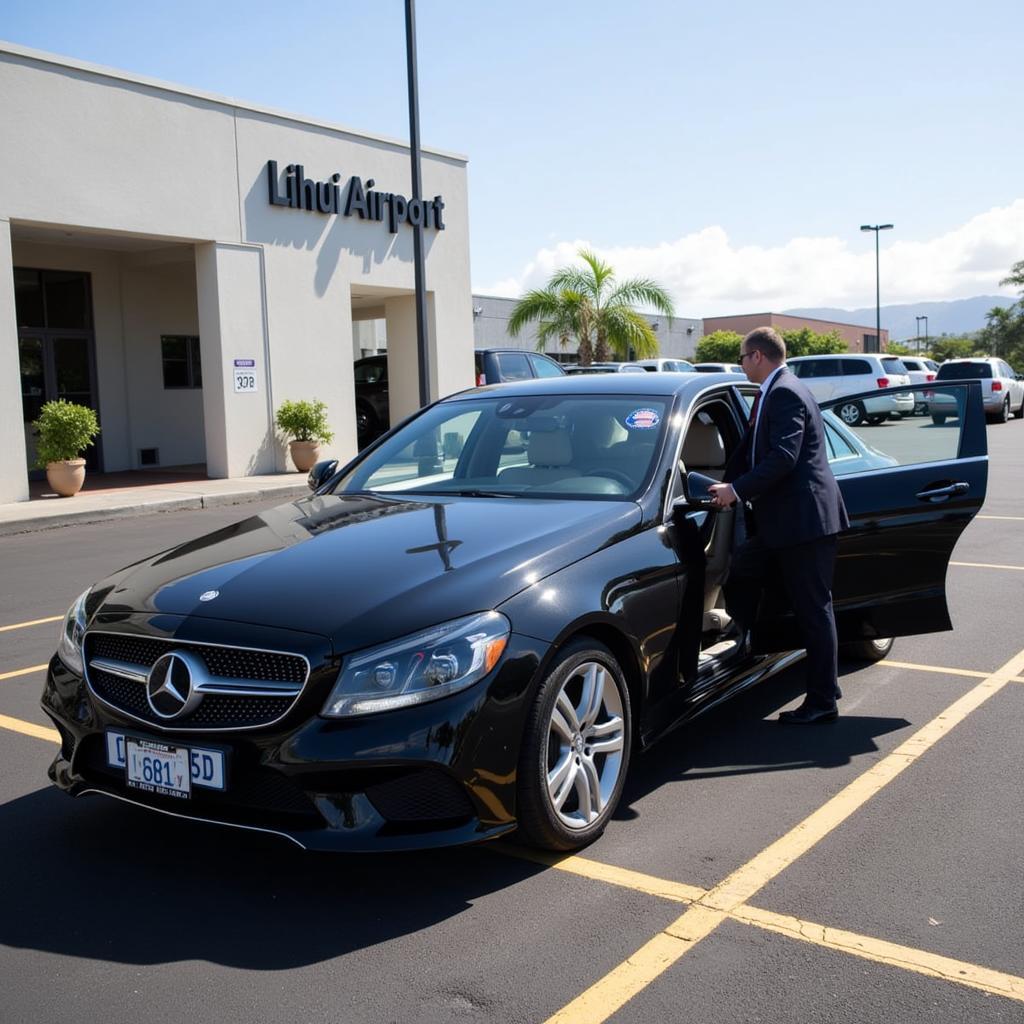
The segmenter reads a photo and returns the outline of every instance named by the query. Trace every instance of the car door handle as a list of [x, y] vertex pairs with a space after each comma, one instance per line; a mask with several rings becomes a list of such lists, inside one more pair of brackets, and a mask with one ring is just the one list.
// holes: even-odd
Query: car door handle
[[969, 483], [961, 481], [952, 483], [942, 487], [925, 490], [917, 493], [916, 496], [919, 500], [935, 503], [943, 502], [952, 497], [968, 493], [970, 489]]

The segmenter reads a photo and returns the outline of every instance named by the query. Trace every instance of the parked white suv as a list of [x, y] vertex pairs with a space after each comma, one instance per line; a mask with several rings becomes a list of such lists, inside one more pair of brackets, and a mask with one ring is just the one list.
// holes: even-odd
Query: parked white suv
[[[935, 383], [954, 380], [977, 379], [981, 381], [985, 413], [993, 422], [1007, 422], [1011, 413], [1018, 418], [1024, 416], [1024, 381], [1004, 360], [992, 357], [947, 360], [939, 367]], [[928, 396], [929, 411], [935, 424], [940, 425], [949, 417], [958, 416], [958, 411], [951, 395], [937, 392]]]
[[885, 395], [885, 388], [911, 384], [910, 377], [900, 358], [883, 354], [852, 353], [848, 355], [823, 355], [796, 357], [787, 360], [787, 365], [807, 386], [818, 402], [874, 390], [879, 391], [879, 397], [837, 404], [832, 411], [850, 427], [864, 423], [881, 424], [892, 414], [911, 415], [915, 407], [914, 392], [905, 392], [895, 395]]

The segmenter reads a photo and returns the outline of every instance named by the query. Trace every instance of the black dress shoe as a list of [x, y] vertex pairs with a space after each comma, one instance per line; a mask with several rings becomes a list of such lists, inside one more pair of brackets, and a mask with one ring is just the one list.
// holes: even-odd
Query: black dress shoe
[[835, 721], [838, 717], [838, 708], [815, 708], [804, 705], [796, 709], [780, 712], [777, 721], [784, 724], [814, 724], [831, 721]]

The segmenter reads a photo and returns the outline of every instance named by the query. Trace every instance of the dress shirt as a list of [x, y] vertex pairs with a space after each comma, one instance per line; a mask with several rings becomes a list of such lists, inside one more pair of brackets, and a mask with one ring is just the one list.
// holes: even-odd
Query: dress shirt
[[[749, 460], [750, 468], [753, 468], [755, 447], [757, 432], [765, 403], [765, 398], [772, 383], [779, 373], [787, 367], [784, 362], [773, 371], [761, 384], [759, 390], [760, 399], [757, 404], [756, 418], [751, 428], [751, 434], [749, 450]], [[741, 504], [744, 500], [733, 486], [733, 492]]]

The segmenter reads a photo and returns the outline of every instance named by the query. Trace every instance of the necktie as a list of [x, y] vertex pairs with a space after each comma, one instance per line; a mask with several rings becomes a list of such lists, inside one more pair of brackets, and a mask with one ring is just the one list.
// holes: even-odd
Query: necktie
[[757, 413], [762, 396], [762, 392], [759, 390], [756, 395], [749, 415], [748, 425], [752, 430], [755, 425]]

